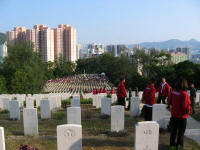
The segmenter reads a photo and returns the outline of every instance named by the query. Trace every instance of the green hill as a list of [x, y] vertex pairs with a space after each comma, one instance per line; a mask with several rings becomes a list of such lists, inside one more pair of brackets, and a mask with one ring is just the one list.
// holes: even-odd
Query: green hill
[[6, 40], [6, 34], [0, 32], [0, 45], [4, 43]]

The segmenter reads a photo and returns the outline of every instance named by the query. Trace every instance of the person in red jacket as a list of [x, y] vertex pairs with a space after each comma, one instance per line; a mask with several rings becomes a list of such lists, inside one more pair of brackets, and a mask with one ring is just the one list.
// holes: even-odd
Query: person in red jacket
[[125, 77], [122, 77], [119, 84], [118, 85], [117, 91], [118, 105], [122, 105], [125, 106], [125, 99], [127, 96], [127, 95], [124, 83], [125, 83]]
[[109, 94], [108, 93], [106, 89], [106, 86], [103, 90], [103, 93]]
[[96, 89], [93, 89], [93, 95], [97, 94], [96, 91]]
[[155, 82], [155, 79], [151, 79], [150, 82], [151, 83], [147, 86], [143, 92], [143, 100], [142, 98], [144, 105], [144, 120], [147, 121], [152, 121], [152, 107], [155, 103], [155, 96], [156, 90], [154, 86]]
[[162, 100], [162, 103], [165, 104], [166, 104], [165, 100], [167, 99], [170, 94], [170, 87], [168, 83], [166, 81], [165, 77], [162, 78], [162, 83], [160, 85], [158, 89], [159, 94], [158, 97], [158, 101], [157, 102], [158, 104], [161, 103], [161, 100]]
[[111, 95], [114, 94], [114, 89], [112, 88], [110, 92]]
[[[191, 106], [190, 105], [190, 98], [187, 92], [188, 87], [188, 83], [187, 80], [183, 79], [179, 79], [175, 85], [175, 89], [177, 90], [173, 90], [170, 97], [170, 103], [172, 107], [171, 110], [171, 130], [170, 141], [170, 145], [171, 147], [175, 147], [178, 149], [179, 146], [183, 147], [184, 141], [184, 135], [187, 123], [187, 119], [190, 113]], [[177, 142], [176, 140], [177, 137]]]

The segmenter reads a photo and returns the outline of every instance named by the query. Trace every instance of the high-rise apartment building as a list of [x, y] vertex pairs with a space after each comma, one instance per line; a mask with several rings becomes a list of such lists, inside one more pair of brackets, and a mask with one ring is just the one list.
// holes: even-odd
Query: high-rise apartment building
[[66, 24], [61, 24], [57, 27], [59, 28], [52, 29], [48, 27], [45, 25], [35, 25], [33, 29], [27, 29], [24, 27], [15, 27], [13, 31], [11, 31], [7, 32], [8, 42], [9, 45], [13, 45], [16, 41], [29, 41], [33, 43], [35, 53], [36, 52], [40, 52], [42, 55], [44, 62], [53, 61], [56, 59], [62, 54], [67, 61], [75, 62], [77, 59], [77, 49], [76, 44], [77, 46], [76, 35], [76, 29]]
[[22, 42], [22, 41], [26, 40], [26, 28], [24, 27], [15, 27], [14, 30], [10, 31], [7, 32], [7, 37], [8, 45], [12, 45], [16, 43], [18, 40], [18, 42]]
[[176, 50], [176, 52], [180, 52], [186, 54], [189, 60], [190, 58], [190, 56], [191, 48], [187, 47], [177, 47]]
[[77, 59], [77, 49], [76, 44], [77, 46], [76, 35], [76, 29], [73, 27], [69, 25], [65, 24], [60, 24], [57, 29], [56, 27], [54, 30], [54, 37], [55, 45], [54, 43], [55, 54], [55, 58], [58, 58], [60, 54], [68, 61], [75, 62]]

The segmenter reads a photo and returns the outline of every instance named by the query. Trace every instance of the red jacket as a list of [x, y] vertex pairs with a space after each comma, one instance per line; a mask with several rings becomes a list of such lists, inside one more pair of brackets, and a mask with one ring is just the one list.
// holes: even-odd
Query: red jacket
[[93, 95], [97, 94], [95, 89], [94, 91], [93, 89]]
[[151, 105], [155, 104], [155, 96], [156, 90], [153, 84], [149, 84], [145, 89], [143, 92], [143, 99], [144, 103], [153, 106]]
[[185, 118], [186, 119], [190, 113], [191, 105], [190, 107], [191, 102], [188, 94], [187, 91], [178, 91], [174, 90], [171, 94], [170, 100], [170, 104], [172, 105], [171, 113], [172, 117], [183, 118]]
[[104, 88], [103, 93], [107, 93], [106, 94], [108, 93], [106, 89], [105, 90]]
[[110, 94], [114, 94], [114, 90], [113, 88], [110, 92]]
[[124, 83], [122, 82], [120, 82], [117, 89], [117, 97], [119, 98], [123, 98], [127, 97], [127, 95]]
[[[164, 86], [163, 89], [162, 89], [162, 83], [160, 85], [158, 89], [158, 92], [159, 92], [159, 96], [168, 97], [170, 95], [170, 87], [169, 84], [166, 81]], [[162, 90], [162, 91], [161, 91]]]

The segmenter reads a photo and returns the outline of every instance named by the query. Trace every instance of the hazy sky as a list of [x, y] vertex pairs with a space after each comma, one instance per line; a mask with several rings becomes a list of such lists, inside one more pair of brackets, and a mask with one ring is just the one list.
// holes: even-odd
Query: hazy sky
[[194, 38], [200, 41], [200, 0], [0, 0], [0, 32], [5, 32], [13, 29], [14, 26], [24, 26], [31, 29], [36, 24], [45, 24], [52, 28], [57, 27], [58, 24], [69, 24], [77, 28], [77, 38], [79, 43], [84, 44], [92, 42], [98, 42], [106, 44], [111, 43], [115, 44], [118, 43], [132, 44], [147, 41], [162, 41], [172, 39], [188, 40]]

